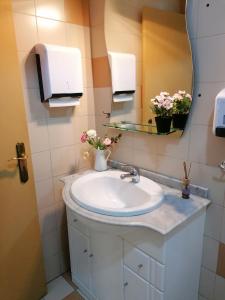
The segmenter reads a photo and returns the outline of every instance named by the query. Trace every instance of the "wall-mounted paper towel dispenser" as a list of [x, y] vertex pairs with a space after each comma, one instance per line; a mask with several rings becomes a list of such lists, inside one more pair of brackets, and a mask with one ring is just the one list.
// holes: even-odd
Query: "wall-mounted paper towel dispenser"
[[213, 132], [216, 136], [221, 137], [225, 137], [225, 89], [224, 89], [216, 96], [214, 113], [213, 128]]
[[136, 88], [136, 59], [135, 55], [127, 53], [122, 53], [110, 52], [108, 53], [111, 70], [112, 85], [113, 95], [113, 102], [119, 102], [132, 101]]
[[55, 45], [41, 44], [37, 44], [35, 47], [36, 53], [36, 57], [37, 67], [39, 82], [41, 101], [49, 101], [49, 106], [73, 106], [79, 104], [79, 99], [83, 93], [83, 79], [82, 64], [81, 53], [78, 48], [64, 47]]

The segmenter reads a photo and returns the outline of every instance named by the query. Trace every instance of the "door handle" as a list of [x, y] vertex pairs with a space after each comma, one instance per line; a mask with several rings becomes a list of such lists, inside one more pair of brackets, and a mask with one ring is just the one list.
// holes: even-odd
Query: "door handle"
[[24, 143], [18, 143], [16, 144], [16, 148], [17, 156], [12, 158], [8, 160], [11, 161], [17, 160], [19, 169], [20, 179], [22, 183], [23, 183], [27, 182], [29, 178], [28, 174], [27, 165], [27, 161], [28, 157], [25, 153], [25, 147]]
[[28, 158], [28, 156], [23, 156], [25, 157], [14, 157], [8, 160], [8, 161], [17, 160], [27, 160]]

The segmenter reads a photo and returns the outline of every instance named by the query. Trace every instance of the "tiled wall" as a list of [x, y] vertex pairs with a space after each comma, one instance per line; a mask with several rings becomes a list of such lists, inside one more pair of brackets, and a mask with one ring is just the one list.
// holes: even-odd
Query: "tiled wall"
[[[68, 265], [67, 235], [65, 217], [65, 209], [61, 195], [62, 185], [59, 180], [60, 176], [88, 167], [89, 163], [84, 161], [82, 157], [83, 147], [80, 142], [79, 137], [82, 131], [91, 127], [95, 127], [95, 115], [91, 59], [88, 0], [29, 0], [25, 1], [13, 0], [14, 19], [19, 61], [20, 61], [25, 104], [31, 147], [36, 189], [45, 263], [47, 282], [62, 273]], [[39, 42], [81, 48], [82, 54], [84, 77], [84, 94], [81, 100], [81, 106], [74, 108], [61, 108], [51, 109], [46, 105], [42, 104], [40, 100], [34, 51], [34, 45]]]
[[[192, 163], [192, 182], [209, 188], [209, 196], [213, 204], [208, 208], [205, 230], [201, 278], [199, 291], [201, 300], [225, 300], [225, 273], [224, 258], [225, 252], [224, 248], [225, 240], [225, 175], [218, 167], [218, 163], [225, 158], [225, 139], [212, 136], [212, 124], [215, 95], [225, 86], [225, 2], [221, 0], [188, 0], [188, 16], [190, 27], [190, 34], [193, 50], [195, 75], [193, 107], [186, 131], [180, 139], [174, 138], [131, 133], [124, 133], [120, 144], [114, 149], [113, 158], [131, 164], [171, 176], [179, 178], [183, 177], [182, 165], [183, 159]], [[110, 109], [111, 89], [107, 75], [101, 77], [101, 70], [107, 70], [107, 52], [104, 37], [104, 16], [100, 13], [104, 8], [104, 0], [97, 1], [91, 0], [91, 15], [93, 60], [98, 58], [93, 75], [102, 78], [95, 87], [96, 126], [100, 131], [101, 125], [105, 120], [102, 116], [102, 110], [108, 111]], [[107, 8], [108, 2], [118, 5], [125, 5], [123, 22], [119, 24], [117, 20], [121, 20], [121, 15], [114, 16], [115, 20], [110, 20], [115, 26], [118, 36], [118, 46], [126, 42], [127, 51], [131, 52], [140, 47], [140, 41], [134, 33], [140, 26], [140, 0], [105, 0]], [[119, 36], [124, 29], [130, 30], [131, 34], [128, 40]], [[151, 2], [155, 4], [159, 1], [142, 0], [146, 6]], [[110, 134], [115, 132], [109, 130]], [[218, 259], [219, 247], [220, 254]], [[160, 1], [165, 3], [169, 1]]]

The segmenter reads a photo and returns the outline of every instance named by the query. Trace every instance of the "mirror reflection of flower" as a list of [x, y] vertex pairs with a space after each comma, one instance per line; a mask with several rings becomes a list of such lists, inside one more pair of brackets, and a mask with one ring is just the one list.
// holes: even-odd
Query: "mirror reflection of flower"
[[174, 106], [173, 111], [175, 114], [187, 114], [189, 113], [192, 102], [192, 96], [184, 91], [179, 90], [178, 92], [173, 95], [174, 102]]
[[155, 98], [151, 99], [151, 101], [153, 105], [152, 109], [154, 113], [158, 116], [164, 117], [168, 117], [172, 115], [173, 109], [173, 104], [174, 100], [173, 97], [170, 96], [168, 92], [161, 92], [160, 95], [156, 96]]
[[[80, 139], [82, 143], [87, 143], [97, 150], [105, 150], [109, 147], [110, 147], [114, 144], [118, 143], [122, 135], [121, 133], [114, 137], [109, 137], [106, 135], [103, 137], [98, 137], [97, 134], [96, 130], [92, 129], [91, 129], [87, 131], [84, 131], [81, 135]], [[90, 155], [88, 151], [86, 151], [83, 156], [84, 159], [88, 159]]]

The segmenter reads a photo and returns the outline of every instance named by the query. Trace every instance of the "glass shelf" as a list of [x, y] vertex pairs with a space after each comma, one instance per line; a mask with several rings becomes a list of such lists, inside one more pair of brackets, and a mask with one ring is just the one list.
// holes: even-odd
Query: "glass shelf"
[[171, 128], [169, 132], [165, 133], [158, 133], [157, 130], [156, 126], [145, 124], [139, 124], [127, 122], [120, 122], [116, 123], [107, 123], [102, 125], [109, 128], [117, 129], [122, 131], [139, 132], [140, 132], [153, 135], [168, 135], [172, 133], [176, 132], [176, 129], [172, 128]]

